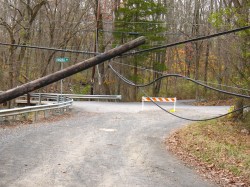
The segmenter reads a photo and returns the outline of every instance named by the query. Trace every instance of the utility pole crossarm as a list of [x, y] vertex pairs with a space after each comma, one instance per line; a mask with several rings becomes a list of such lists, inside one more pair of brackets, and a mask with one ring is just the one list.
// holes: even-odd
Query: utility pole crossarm
[[101, 54], [94, 57], [78, 63], [74, 65], [46, 76], [27, 83], [15, 88], [6, 91], [0, 94], [0, 103], [4, 103], [5, 102], [23, 95], [55, 82], [84, 70], [88, 69], [105, 61], [115, 57], [124, 53], [145, 43], [145, 37], [140, 37], [120, 46]]

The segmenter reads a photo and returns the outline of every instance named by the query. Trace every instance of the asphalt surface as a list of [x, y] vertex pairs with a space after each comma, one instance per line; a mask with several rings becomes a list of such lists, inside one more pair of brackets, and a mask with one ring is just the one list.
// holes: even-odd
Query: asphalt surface
[[[116, 186], [120, 187], [127, 186], [160, 187], [173, 186], [208, 187], [216, 185], [202, 178], [193, 170], [187, 167], [180, 161], [167, 151], [163, 140], [168, 136], [170, 132], [189, 123], [189, 122], [176, 118], [165, 113], [148, 103], [144, 107], [144, 111], [141, 111], [141, 104], [137, 103], [115, 103], [93, 102], [75, 102], [72, 117], [54, 122], [46, 122], [12, 128], [0, 129], [0, 187], [12, 186], [27, 187], [42, 186], [46, 187], [51, 186], [64, 186], [68, 187], [97, 186]], [[183, 105], [177, 105], [177, 114], [195, 118], [214, 116], [216, 114], [221, 114], [227, 111], [227, 107], [195, 107]], [[172, 105], [164, 107], [171, 109]]]

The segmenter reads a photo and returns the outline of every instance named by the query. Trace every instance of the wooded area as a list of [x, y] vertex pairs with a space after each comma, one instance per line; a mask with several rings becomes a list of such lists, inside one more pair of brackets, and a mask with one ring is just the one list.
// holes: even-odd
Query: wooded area
[[[211, 34], [249, 25], [249, 12], [250, 2], [246, 0], [232, 0], [228, 1], [222, 0], [135, 0], [71, 0], [0, 0], [0, 42], [15, 44], [40, 46], [83, 51], [87, 53], [71, 53], [37, 49], [21, 48], [13, 46], [0, 46], [0, 80], [0, 90], [7, 90], [60, 70], [60, 63], [55, 62], [56, 57], [68, 57], [71, 61], [63, 64], [65, 68], [94, 56], [91, 52], [103, 52], [120, 45], [139, 36], [146, 36], [148, 42], [138, 49], [145, 49], [165, 44]], [[250, 29], [241, 32], [230, 34], [207, 40], [190, 43], [174, 47], [124, 57], [116, 58], [109, 62], [122, 74], [135, 83], [145, 83], [157, 78], [164, 73], [175, 73], [187, 76], [221, 89], [248, 95], [250, 87]], [[121, 94], [125, 101], [135, 101], [140, 99], [143, 94], [137, 89], [122, 83], [108, 68], [107, 63], [99, 65], [94, 69], [85, 71], [64, 79], [64, 91], [68, 93], [95, 94]], [[159, 81], [152, 86], [145, 89], [148, 95], [157, 96], [177, 97], [179, 99], [227, 99], [225, 95], [216, 93], [179, 79], [172, 78]], [[40, 92], [60, 92], [60, 81], [43, 88]], [[242, 106], [243, 100], [239, 99], [237, 104]]]

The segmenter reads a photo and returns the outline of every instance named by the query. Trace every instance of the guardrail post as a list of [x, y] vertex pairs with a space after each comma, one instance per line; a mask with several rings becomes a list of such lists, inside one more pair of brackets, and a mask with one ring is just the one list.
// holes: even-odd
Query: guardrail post
[[47, 115], [48, 111], [46, 110], [44, 110], [44, 118], [47, 118], [48, 113]]
[[64, 107], [60, 108], [60, 114], [63, 114], [64, 112]]
[[29, 116], [28, 113], [26, 113], [23, 115], [25, 120], [28, 120]]
[[41, 98], [42, 100], [41, 96], [42, 97], [40, 92], [39, 94], [39, 100], [38, 105], [41, 105]]
[[34, 114], [33, 121], [36, 122], [37, 120], [37, 111], [35, 111]]

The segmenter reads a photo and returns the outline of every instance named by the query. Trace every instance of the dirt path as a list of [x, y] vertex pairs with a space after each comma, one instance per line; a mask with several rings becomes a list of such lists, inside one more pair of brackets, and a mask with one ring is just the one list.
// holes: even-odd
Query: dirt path
[[[52, 123], [43, 123], [12, 129], [0, 129], [0, 186], [23, 186], [27, 187], [40, 186], [127, 186], [147, 186], [151, 187], [170, 186], [217, 186], [214, 184], [206, 181], [191, 169], [186, 167], [183, 163], [178, 160], [166, 150], [164, 142], [165, 137], [173, 130], [188, 123], [155, 110], [140, 112], [136, 111], [140, 105], [125, 105], [117, 103], [109, 105], [102, 103], [97, 103], [91, 104], [92, 107], [97, 107], [91, 109], [89, 102], [85, 103], [84, 102], [75, 104], [74, 114], [73, 117]], [[110, 111], [104, 110], [106, 106]], [[93, 110], [99, 113], [91, 112]]]

